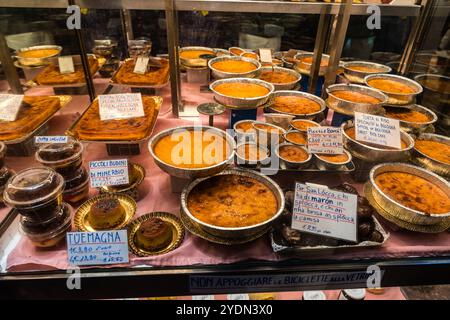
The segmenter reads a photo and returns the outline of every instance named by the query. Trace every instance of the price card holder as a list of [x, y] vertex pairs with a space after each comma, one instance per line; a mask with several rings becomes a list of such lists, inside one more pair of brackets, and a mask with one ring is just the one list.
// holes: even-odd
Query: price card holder
[[398, 120], [378, 116], [356, 112], [355, 113], [355, 136], [356, 140], [400, 149], [401, 147], [400, 125]]
[[112, 231], [88, 232], [68, 232], [66, 236], [67, 242], [67, 249], [68, 263], [71, 265], [85, 266], [83, 265], [104, 265], [124, 263], [129, 263], [127, 234], [127, 230], [110, 230]]
[[73, 58], [72, 56], [60, 56], [62, 57], [58, 57], [59, 72], [62, 74], [66, 74], [73, 73], [75, 72]]
[[103, 121], [107, 120], [132, 118], [145, 116], [142, 100], [142, 97], [140, 93], [128, 93], [126, 94], [120, 94], [100, 95], [98, 96], [99, 106], [100, 119]]
[[247, 294], [228, 294], [227, 296], [227, 300], [249, 300], [249, 295]]
[[17, 116], [21, 107], [24, 95], [2, 94], [0, 94], [0, 120], [7, 121], [15, 121], [17, 118]]
[[308, 128], [307, 133], [308, 150], [310, 153], [329, 154], [343, 154], [343, 146], [342, 129], [339, 127], [324, 127], [312, 127]]
[[139, 56], [136, 61], [135, 66], [133, 72], [139, 74], [144, 74], [147, 72], [147, 68], [149, 63], [149, 57], [147, 56]]
[[93, 161], [89, 162], [89, 166], [90, 182], [92, 188], [98, 188], [104, 186], [110, 186], [127, 184], [129, 183], [128, 164], [128, 159], [119, 159], [117, 160], [113, 160]]
[[60, 144], [67, 143], [68, 141], [68, 136], [36, 136], [35, 139], [35, 144]]
[[264, 63], [272, 63], [272, 53], [271, 49], [259, 49], [260, 61]]
[[307, 185], [306, 184], [296, 183], [293, 211], [292, 224], [292, 228], [304, 232], [355, 242], [357, 242], [357, 195], [332, 190], [311, 184]]

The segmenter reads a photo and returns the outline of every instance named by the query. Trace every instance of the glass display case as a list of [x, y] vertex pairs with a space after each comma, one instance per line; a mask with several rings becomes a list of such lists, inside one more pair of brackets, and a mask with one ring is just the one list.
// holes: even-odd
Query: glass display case
[[[450, 241], [449, 38], [449, 7], [447, 1], [421, 0], [315, 2], [232, 0], [105, 0], [2, 1], [0, 9], [0, 178], [4, 205], [0, 212], [0, 298], [117, 298], [338, 289], [450, 283]], [[67, 232], [99, 232], [112, 229], [127, 230], [125, 244], [127, 259], [77, 266], [75, 247]], [[174, 128], [210, 135], [227, 146], [208, 163], [201, 154], [200, 164], [174, 161]], [[390, 121], [384, 142], [363, 140], [359, 121]], [[312, 126], [335, 128], [333, 147], [322, 141], [334, 156], [314, 152]], [[106, 161], [127, 171], [128, 183], [101, 184], [96, 173]], [[138, 107], [126, 100], [132, 116], [118, 116], [105, 101], [135, 97]], [[309, 210], [311, 191], [329, 206]], [[21, 97], [15, 118], [7, 121], [14, 108], [13, 96]], [[82, 291], [68, 284], [80, 273]], [[398, 148], [386, 141], [398, 137]], [[100, 239], [98, 245], [117, 244]], [[62, 71], [68, 58], [69, 73]], [[48, 144], [52, 136], [62, 140]], [[203, 134], [199, 149], [204, 152]], [[93, 255], [86, 250], [83, 260]]]

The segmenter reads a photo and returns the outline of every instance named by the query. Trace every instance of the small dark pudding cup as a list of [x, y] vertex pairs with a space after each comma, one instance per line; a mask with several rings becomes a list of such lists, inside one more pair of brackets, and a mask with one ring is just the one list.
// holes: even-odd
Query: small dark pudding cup
[[60, 206], [62, 202], [62, 195], [65, 183], [63, 177], [52, 169], [43, 167], [31, 168], [21, 171], [9, 179], [5, 187], [4, 194], [4, 201], [7, 205], [16, 209], [18, 213], [36, 222], [42, 222], [47, 221], [56, 215], [60, 210]]
[[45, 145], [40, 146], [35, 155], [37, 161], [43, 165], [49, 167], [53, 169], [60, 174], [64, 176], [70, 175], [80, 167], [82, 163], [82, 157], [83, 147], [81, 143], [73, 138], [69, 137], [67, 143], [43, 144]]
[[63, 195], [63, 200], [68, 202], [72, 204], [76, 204], [80, 202], [88, 197], [89, 189], [89, 177], [87, 172], [85, 168], [81, 166], [70, 176], [65, 176], [65, 189]]

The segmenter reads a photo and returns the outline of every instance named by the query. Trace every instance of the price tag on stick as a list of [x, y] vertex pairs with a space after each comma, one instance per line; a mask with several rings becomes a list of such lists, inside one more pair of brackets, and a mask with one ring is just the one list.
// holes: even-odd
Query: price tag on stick
[[72, 56], [60, 56], [62, 57], [58, 57], [59, 72], [62, 74], [74, 73], [75, 72], [73, 58]]
[[260, 61], [264, 63], [272, 63], [272, 53], [271, 49], [259, 49]]
[[15, 121], [16, 119], [22, 104], [23, 99], [23, 95], [1, 94], [0, 95], [0, 120], [7, 121]]
[[355, 113], [355, 136], [356, 140], [400, 149], [401, 147], [400, 125], [398, 120], [378, 116], [356, 112]]
[[292, 228], [305, 232], [340, 239], [357, 242], [357, 195], [336, 191], [311, 184], [307, 185], [306, 184], [296, 183], [294, 201], [292, 223]]
[[142, 97], [140, 93], [132, 93], [130, 94], [120, 94], [100, 95], [98, 96], [99, 106], [100, 119], [103, 121], [107, 120], [132, 118], [145, 116], [142, 100]]
[[329, 154], [343, 154], [343, 146], [342, 129], [339, 127], [330, 127], [322, 126], [320, 127], [309, 127], [307, 133], [308, 150], [310, 153]]
[[147, 56], [139, 56], [136, 61], [135, 66], [133, 72], [139, 74], [145, 74], [147, 70], [147, 68], [149, 61], [149, 57]]

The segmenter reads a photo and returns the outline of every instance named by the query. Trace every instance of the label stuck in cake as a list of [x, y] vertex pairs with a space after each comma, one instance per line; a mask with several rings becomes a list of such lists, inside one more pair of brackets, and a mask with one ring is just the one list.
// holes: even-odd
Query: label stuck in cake
[[263, 63], [272, 63], [272, 53], [271, 49], [259, 49], [260, 62], [261, 61]]
[[100, 119], [103, 121], [107, 120], [132, 118], [141, 117], [145, 116], [145, 114], [143, 106], [141, 93], [128, 93], [126, 94], [120, 94], [100, 95], [98, 96]]
[[17, 116], [23, 101], [24, 95], [4, 94], [0, 94], [0, 120], [7, 121], [15, 121], [17, 118]]
[[400, 125], [398, 120], [363, 113], [355, 112], [355, 129], [356, 131], [355, 136], [356, 140], [399, 149], [401, 148]]
[[90, 182], [92, 188], [98, 188], [104, 186], [124, 185], [129, 183], [128, 160], [126, 159], [118, 159], [116, 160], [111, 160], [93, 161], [89, 162], [89, 166]]
[[76, 265], [80, 266], [85, 265], [103, 265], [127, 263], [129, 262], [129, 258], [127, 234], [127, 230], [112, 230], [110, 231], [88, 232], [70, 232], [66, 233], [68, 263], [73, 266]]
[[71, 56], [60, 56], [62, 57], [58, 57], [59, 72], [62, 74], [74, 73], [75, 71], [73, 57]]
[[324, 126], [322, 127], [309, 127], [307, 130], [308, 150], [310, 153], [329, 154], [343, 154], [343, 146], [342, 129], [339, 127], [328, 127]]
[[133, 72], [139, 74], [144, 74], [147, 72], [147, 68], [149, 61], [149, 57], [145, 56], [139, 56], [136, 61], [135, 66]]

